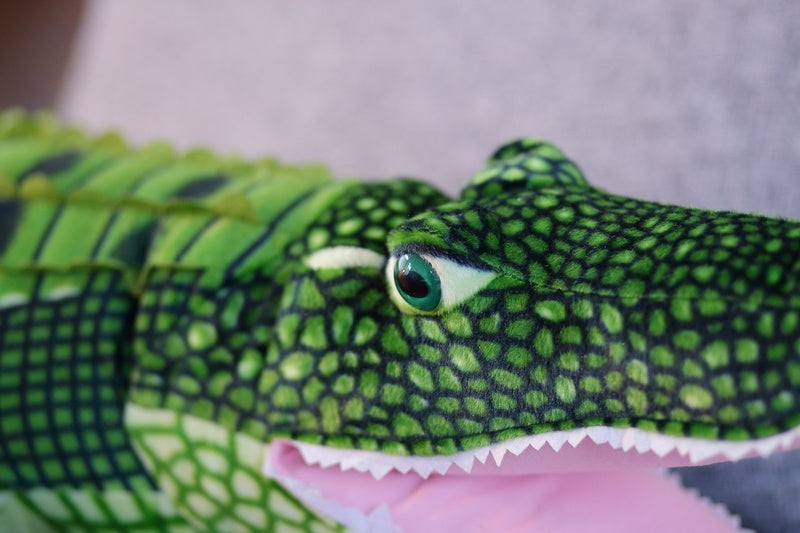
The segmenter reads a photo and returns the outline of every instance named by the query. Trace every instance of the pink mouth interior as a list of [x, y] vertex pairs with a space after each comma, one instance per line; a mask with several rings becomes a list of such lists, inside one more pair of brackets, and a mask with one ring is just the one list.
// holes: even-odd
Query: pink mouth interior
[[327, 468], [306, 464], [297, 448], [289, 441], [275, 441], [270, 447], [271, 464], [279, 480], [292, 480], [317, 489], [323, 498], [368, 515], [383, 505], [387, 506], [393, 524], [403, 531], [489, 531], [600, 532], [638, 531], [667, 532], [728, 532], [737, 530], [730, 517], [682, 488], [674, 481], [649, 468], [619, 468], [624, 466], [645, 467], [688, 464], [689, 460], [673, 452], [661, 458], [651, 453], [625, 452], [585, 442], [574, 448], [566, 447], [557, 453], [548, 447], [538, 451], [529, 449], [518, 456], [508, 455], [499, 468], [490, 456], [484, 465], [476, 462], [470, 475], [454, 465], [444, 476], [435, 473], [425, 480], [413, 472], [403, 474], [393, 470], [378, 481], [368, 472], [343, 471], [337, 466]]

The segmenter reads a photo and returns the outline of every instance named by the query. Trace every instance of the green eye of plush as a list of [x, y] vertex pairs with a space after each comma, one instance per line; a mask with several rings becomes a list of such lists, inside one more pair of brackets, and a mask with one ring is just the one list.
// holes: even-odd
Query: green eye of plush
[[442, 298], [441, 287], [441, 282], [438, 275], [431, 265], [417, 254], [409, 253], [399, 257], [396, 263], [394, 271], [394, 281], [400, 295], [407, 303], [416, 308], [425, 311], [430, 311], [436, 308], [440, 303]]

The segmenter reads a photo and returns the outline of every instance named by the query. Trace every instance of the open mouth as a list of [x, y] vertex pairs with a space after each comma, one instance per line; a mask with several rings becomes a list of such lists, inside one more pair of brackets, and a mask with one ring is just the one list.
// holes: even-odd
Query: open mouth
[[288, 440], [273, 441], [264, 464], [264, 473], [281, 483], [307, 504], [356, 531], [644, 531], [737, 531], [738, 519], [688, 491], [678, 490], [677, 482], [658, 470], [667, 467], [697, 465], [762, 456], [800, 446], [800, 427], [775, 436], [749, 441], [717, 441], [663, 435], [636, 429], [598, 426], [522, 437], [446, 456], [419, 457], [397, 456], [371, 451], [341, 449]]

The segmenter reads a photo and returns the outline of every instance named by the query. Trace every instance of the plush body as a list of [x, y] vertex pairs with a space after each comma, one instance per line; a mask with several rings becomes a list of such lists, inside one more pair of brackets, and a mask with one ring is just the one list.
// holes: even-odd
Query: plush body
[[515, 528], [541, 531], [730, 530], [732, 522], [652, 469], [762, 455], [797, 446], [800, 417], [800, 223], [774, 218], [682, 208], [618, 197], [593, 188], [562, 152], [543, 142], [523, 140], [501, 148], [454, 202], [423, 182], [403, 179], [374, 183], [332, 179], [319, 167], [294, 168], [267, 161], [248, 163], [196, 151], [178, 157], [162, 144], [131, 151], [114, 135], [92, 138], [42, 117], [6, 112], [0, 119], [0, 518], [18, 530], [66, 529], [73, 531], [288, 531]]

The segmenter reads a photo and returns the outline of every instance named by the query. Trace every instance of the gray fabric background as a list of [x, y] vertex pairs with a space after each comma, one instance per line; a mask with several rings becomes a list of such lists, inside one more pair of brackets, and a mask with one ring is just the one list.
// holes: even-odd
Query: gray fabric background
[[[617, 193], [674, 203], [800, 217], [800, 2], [725, 0], [639, 0], [632, 2], [557, 0], [536, 2], [408, 1], [391, 4], [354, 1], [289, 3], [138, 0], [134, 2], [110, 1], [91, 3], [61, 106], [62, 115], [93, 129], [117, 127], [136, 142], [165, 137], [184, 147], [200, 144], [253, 156], [272, 154], [290, 162], [323, 161], [338, 174], [368, 177], [415, 175], [433, 181], [453, 195], [498, 144], [524, 134], [552, 140], [577, 160], [592, 183]], [[742, 515], [747, 525], [763, 531], [800, 531], [800, 453], [773, 459], [691, 470], [684, 478]]]

